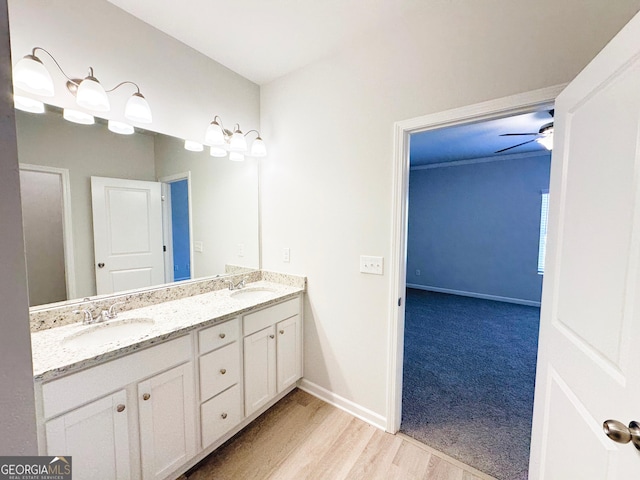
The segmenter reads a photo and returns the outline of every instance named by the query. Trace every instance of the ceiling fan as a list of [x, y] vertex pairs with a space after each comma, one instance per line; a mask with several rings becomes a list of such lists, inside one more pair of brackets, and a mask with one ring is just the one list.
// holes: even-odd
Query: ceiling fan
[[[542, 125], [537, 133], [512, 133], [502, 134], [499, 136], [536, 136], [533, 139], [499, 150], [493, 153], [501, 153], [535, 141], [541, 144], [548, 150], [552, 150], [553, 146], [553, 141], [554, 123], [552, 122]], [[552, 109], [548, 113], [553, 119], [554, 110]]]

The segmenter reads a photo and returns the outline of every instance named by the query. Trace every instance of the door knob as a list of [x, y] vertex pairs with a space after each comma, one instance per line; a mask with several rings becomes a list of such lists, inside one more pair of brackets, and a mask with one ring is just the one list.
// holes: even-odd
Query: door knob
[[605, 433], [609, 438], [618, 443], [624, 444], [632, 442], [636, 449], [640, 450], [640, 423], [633, 421], [630, 422], [628, 427], [616, 420], [608, 420], [603, 423], [603, 429]]

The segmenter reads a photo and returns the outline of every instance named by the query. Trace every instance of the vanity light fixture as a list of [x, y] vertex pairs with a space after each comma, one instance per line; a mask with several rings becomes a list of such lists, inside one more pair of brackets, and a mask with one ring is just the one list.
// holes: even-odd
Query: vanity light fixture
[[[216, 115], [206, 130], [204, 144], [211, 146], [210, 155], [216, 157], [224, 157], [229, 153], [229, 159], [235, 161], [244, 161], [244, 154], [254, 157], [262, 157], [266, 156], [266, 148], [265, 144], [257, 130], [253, 129], [244, 134], [240, 129], [239, 124], [235, 124], [232, 131], [224, 128], [223, 123], [220, 117]], [[257, 137], [252, 143], [248, 150], [246, 138], [250, 133], [255, 133]]]
[[133, 122], [144, 123], [152, 123], [151, 111], [148, 103], [140, 91], [139, 86], [134, 82], [128, 80], [121, 82], [109, 90], [105, 90], [94, 75], [93, 67], [89, 67], [89, 74], [83, 79], [69, 77], [51, 53], [40, 47], [35, 47], [30, 54], [18, 61], [13, 70], [14, 85], [20, 89], [36, 95], [50, 97], [54, 95], [54, 86], [52, 78], [42, 61], [36, 54], [37, 50], [47, 54], [67, 80], [66, 87], [70, 93], [76, 97], [76, 103], [81, 107], [98, 112], [106, 112], [110, 110], [110, 102], [107, 94], [127, 84], [133, 85], [137, 90], [126, 102], [124, 117]]

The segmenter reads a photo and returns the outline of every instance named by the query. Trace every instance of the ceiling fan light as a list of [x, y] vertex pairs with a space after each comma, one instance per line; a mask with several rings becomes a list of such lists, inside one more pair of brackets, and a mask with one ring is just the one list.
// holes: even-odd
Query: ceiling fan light
[[15, 108], [26, 112], [35, 113], [44, 113], [45, 110], [44, 103], [40, 101], [26, 97], [17, 95], [14, 95], [14, 104]]
[[100, 112], [105, 112], [110, 110], [110, 103], [106, 92], [102, 86], [96, 78], [92, 76], [88, 76], [83, 80], [81, 81], [78, 87], [76, 95], [76, 101], [78, 105], [84, 108]]
[[186, 150], [195, 152], [199, 152], [203, 151], [204, 147], [201, 143], [190, 140], [185, 140], [184, 147]]
[[210, 155], [214, 157], [224, 157], [228, 154], [225, 148], [218, 146], [212, 146], [210, 149]]
[[229, 154], [229, 160], [233, 161], [240, 162], [244, 161], [244, 155], [238, 152], [232, 151]]
[[243, 134], [240, 130], [236, 130], [231, 137], [230, 144], [229, 148], [231, 152], [243, 152], [247, 151], [247, 145], [246, 140]]
[[548, 150], [552, 150], [553, 148], [553, 133], [551, 133], [540, 137], [536, 139], [536, 143], [537, 142], [543, 146]]
[[207, 128], [205, 135], [205, 143], [212, 146], [223, 145], [225, 142], [223, 129], [218, 122], [214, 119]]
[[76, 110], [65, 108], [63, 111], [63, 118], [68, 121], [79, 124], [86, 125], [90, 125], [95, 123], [95, 119], [92, 115]]
[[264, 157], [267, 155], [266, 146], [263, 140], [259, 137], [257, 137], [253, 142], [251, 146], [251, 151], [250, 155], [254, 157]]
[[108, 120], [108, 130], [114, 133], [119, 134], [126, 135], [130, 135], [134, 133], [134, 127], [126, 123], [113, 120]]
[[13, 67], [13, 82], [16, 87], [33, 94], [50, 97], [54, 95], [54, 88], [52, 78], [48, 71], [39, 58], [33, 55], [26, 55]]
[[152, 114], [148, 102], [142, 94], [136, 92], [128, 100], [125, 107], [125, 118], [133, 122], [150, 124], [148, 123], [152, 123]]

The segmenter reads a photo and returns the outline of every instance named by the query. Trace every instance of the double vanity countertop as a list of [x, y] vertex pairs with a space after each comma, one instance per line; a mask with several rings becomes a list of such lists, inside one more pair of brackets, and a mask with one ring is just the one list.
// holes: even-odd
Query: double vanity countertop
[[[45, 381], [110, 360], [187, 333], [192, 330], [224, 321], [258, 308], [262, 308], [298, 295], [304, 288], [267, 281], [250, 282], [244, 289], [231, 291], [227, 289], [217, 290], [206, 293], [121, 312], [114, 320], [87, 325], [80, 322], [31, 333], [34, 377], [35, 381]], [[103, 341], [84, 341], [79, 338], [84, 334], [91, 333], [94, 338], [100, 338], [99, 328], [108, 328], [111, 322], [118, 322], [122, 335]], [[124, 324], [133, 327], [144, 325], [141, 329], [134, 328], [128, 329]], [[239, 292], [247, 292], [243, 299]]]

